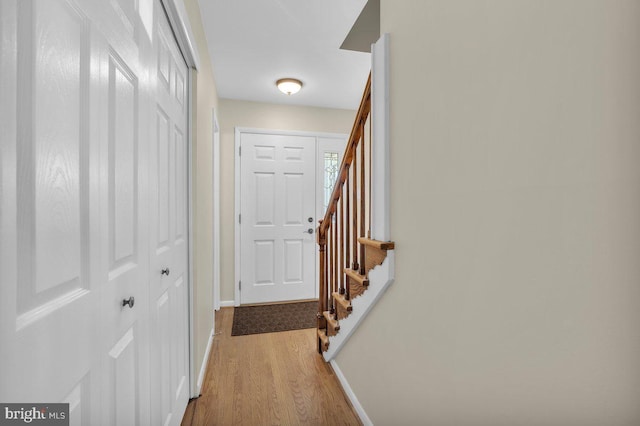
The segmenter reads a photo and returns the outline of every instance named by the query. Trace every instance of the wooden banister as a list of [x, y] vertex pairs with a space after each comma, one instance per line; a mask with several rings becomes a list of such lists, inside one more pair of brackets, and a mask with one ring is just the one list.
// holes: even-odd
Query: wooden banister
[[348, 141], [338, 174], [338, 178], [334, 187], [330, 200], [331, 200], [318, 231], [324, 233], [330, 227], [330, 215], [332, 211], [335, 211], [337, 202], [341, 197], [340, 193], [345, 182], [349, 169], [349, 165], [353, 162], [362, 130], [360, 123], [362, 119], [366, 120], [370, 112], [371, 104], [371, 75], [369, 75], [358, 112]]
[[370, 202], [371, 198], [371, 132], [366, 136], [366, 122], [370, 124], [371, 100], [371, 75], [369, 75], [355, 120], [347, 143], [327, 209], [317, 229], [317, 242], [319, 246], [319, 280], [318, 351], [328, 350], [328, 336], [335, 334], [336, 326], [333, 321], [345, 316], [351, 309], [350, 275], [352, 281], [357, 274], [359, 278], [353, 283], [357, 295], [361, 293], [363, 281], [369, 283], [363, 278], [366, 274], [365, 246], [359, 239], [370, 236], [371, 214]]

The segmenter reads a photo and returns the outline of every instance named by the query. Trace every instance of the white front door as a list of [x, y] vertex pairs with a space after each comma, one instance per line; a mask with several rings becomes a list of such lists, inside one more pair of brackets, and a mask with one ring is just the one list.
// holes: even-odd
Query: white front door
[[317, 225], [315, 214], [315, 181], [316, 137], [309, 136], [251, 133], [240, 133], [240, 237], [241, 243], [240, 256], [240, 285], [241, 303], [246, 304], [316, 298], [315, 271], [315, 229]]

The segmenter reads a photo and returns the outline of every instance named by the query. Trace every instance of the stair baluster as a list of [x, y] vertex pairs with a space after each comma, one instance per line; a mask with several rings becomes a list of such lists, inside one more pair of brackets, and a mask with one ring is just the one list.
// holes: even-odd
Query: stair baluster
[[[339, 220], [340, 224], [340, 228], [339, 232], [341, 244], [340, 245], [339, 269], [340, 277], [340, 283], [339, 294], [345, 294], [345, 278], [344, 269], [345, 265], [344, 261], [346, 256], [345, 249], [344, 226], [345, 221], [344, 210], [344, 200], [341, 198], [339, 201], [340, 211]], [[340, 192], [343, 193], [343, 191]]]
[[371, 194], [372, 182], [372, 146], [373, 142], [372, 125], [371, 114], [368, 119], [369, 124], [368, 153], [368, 171], [369, 169], [368, 178], [368, 186], [369, 190], [368, 195], [368, 217], [367, 238], [371, 238], [371, 202], [372, 198]]
[[[329, 227], [329, 232], [326, 233], [326, 238], [327, 242], [326, 246], [328, 262], [327, 271], [327, 279], [329, 291], [329, 295], [333, 291], [334, 285], [333, 278], [334, 260], [333, 241], [333, 236]], [[333, 299], [329, 297], [328, 304], [329, 310], [331, 313], [335, 312], [335, 307]]]
[[[365, 237], [365, 213], [366, 215], [365, 206], [366, 199], [365, 196], [365, 121], [363, 117], [361, 121], [361, 131], [360, 154], [360, 215], [359, 219], [360, 225], [360, 237]], [[360, 262], [359, 274], [365, 275], [365, 249], [363, 244], [359, 244], [360, 248], [359, 256]], [[354, 267], [354, 270], [359, 269]]]
[[357, 160], [356, 156], [357, 144], [357, 140], [356, 143], [353, 155], [353, 161], [352, 165], [353, 171], [352, 192], [352, 200], [353, 208], [352, 225], [353, 229], [352, 230], [352, 252], [353, 258], [352, 269], [356, 270], [359, 269], [358, 258], [357, 240], [358, 238], [358, 202], [357, 198], [358, 194], [357, 191], [358, 187]]
[[[346, 228], [345, 239], [346, 245], [345, 262], [345, 266], [348, 267], [350, 263], [351, 255], [350, 257], [351, 251], [350, 239], [351, 233], [350, 198], [350, 182], [351, 182], [349, 170], [351, 166], [347, 165], [346, 170], [346, 184], [345, 188], [346, 198], [346, 209], [345, 224]], [[349, 288], [349, 281], [347, 278], [345, 288], [345, 296], [348, 300]]]
[[332, 249], [334, 254], [333, 259], [333, 269], [334, 281], [333, 292], [339, 291], [338, 287], [339, 277], [338, 279], [339, 267], [338, 260], [340, 256], [338, 252], [338, 216], [337, 212], [333, 214], [333, 222], [331, 226], [333, 233], [332, 242], [333, 240], [333, 247]]

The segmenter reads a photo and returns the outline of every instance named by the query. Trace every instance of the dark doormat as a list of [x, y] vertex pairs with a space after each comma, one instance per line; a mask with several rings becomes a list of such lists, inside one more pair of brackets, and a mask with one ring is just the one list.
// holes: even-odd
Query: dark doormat
[[234, 310], [234, 315], [231, 335], [234, 336], [254, 334], [313, 328], [317, 327], [317, 319], [318, 301], [310, 301], [308, 302], [301, 302], [267, 305], [236, 307]]

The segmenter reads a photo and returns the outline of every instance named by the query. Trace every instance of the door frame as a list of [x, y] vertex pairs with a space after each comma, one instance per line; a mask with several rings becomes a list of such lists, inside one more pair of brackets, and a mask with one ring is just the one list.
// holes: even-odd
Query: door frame
[[213, 235], [212, 239], [213, 243], [213, 307], [215, 311], [220, 310], [220, 280], [221, 276], [220, 271], [220, 264], [221, 260], [220, 251], [221, 244], [220, 231], [220, 179], [221, 175], [220, 150], [220, 128], [217, 113], [217, 109], [213, 108], [212, 111], [212, 162], [213, 166], [212, 170], [213, 212]]
[[[235, 171], [234, 182], [234, 235], [235, 239], [234, 256], [234, 306], [240, 306], [241, 299], [240, 290], [241, 262], [241, 245], [239, 216], [241, 212], [241, 199], [240, 195], [241, 181], [241, 168], [240, 153], [241, 135], [245, 133], [262, 134], [284, 136], [292, 136], [315, 137], [314, 153], [318, 147], [318, 138], [348, 138], [348, 134], [323, 132], [269, 129], [263, 128], [239, 127], [235, 127], [234, 156], [234, 167]], [[317, 189], [317, 160], [314, 164], [314, 189]], [[315, 279], [316, 295], [318, 292], [318, 277], [316, 272]], [[318, 199], [314, 194], [314, 200]]]

